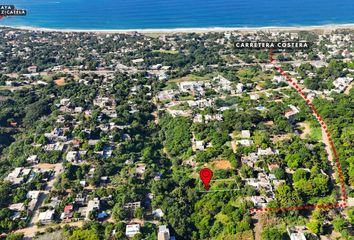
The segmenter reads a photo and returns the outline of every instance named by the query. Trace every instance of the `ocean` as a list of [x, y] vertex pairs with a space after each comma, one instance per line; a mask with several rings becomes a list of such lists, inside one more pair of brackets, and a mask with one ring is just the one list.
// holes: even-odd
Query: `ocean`
[[189, 28], [234, 27], [256, 27], [279, 26], [306, 26], [334, 24], [354, 24], [354, 0], [252, 0], [0, 0], [0, 4], [11, 4], [28, 11], [28, 15], [24, 17], [10, 17], [0, 20], [0, 25], [50, 28], [57, 29], [99, 29], [103, 30], [126, 29], [156, 29]]

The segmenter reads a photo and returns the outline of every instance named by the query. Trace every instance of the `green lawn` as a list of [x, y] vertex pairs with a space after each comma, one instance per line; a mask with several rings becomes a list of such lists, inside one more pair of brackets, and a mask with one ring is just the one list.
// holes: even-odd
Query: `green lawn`
[[310, 121], [306, 122], [310, 125], [311, 130], [309, 136], [310, 134], [310, 139], [313, 139], [319, 141], [322, 139], [322, 132], [321, 128], [317, 122]]
[[192, 74], [190, 74], [186, 76], [179, 78], [175, 78], [168, 81], [168, 82], [172, 82], [177, 83], [187, 81], [197, 81], [210, 80], [215, 76], [217, 76], [217, 73], [211, 73], [213, 74], [208, 74], [204, 76], [200, 76]]
[[[220, 192], [227, 191], [239, 191], [239, 187], [237, 183], [236, 183], [234, 179], [230, 178], [231, 179], [221, 179], [211, 180], [210, 184], [210, 188], [209, 191], [211, 192], [215, 192], [222, 191]], [[200, 191], [205, 191], [205, 189], [203, 183], [200, 181], [198, 181], [198, 184], [197, 189]]]
[[32, 87], [32, 85], [24, 85], [22, 86], [0, 86], [0, 90], [10, 90], [14, 91], [17, 90], [28, 89]]
[[172, 54], [178, 54], [178, 51], [174, 50], [166, 50], [160, 49], [162, 50], [154, 50], [151, 52], [156, 53]]
[[257, 82], [261, 81], [270, 80], [274, 77], [275, 74], [273, 73], [268, 74], [262, 71], [257, 71], [251, 68], [243, 68], [239, 70], [238, 69], [237, 75], [240, 79], [243, 82], [249, 80]]
[[42, 76], [42, 79], [45, 81], [51, 81], [53, 79], [52, 76], [47, 76], [49, 75], [45, 76]]

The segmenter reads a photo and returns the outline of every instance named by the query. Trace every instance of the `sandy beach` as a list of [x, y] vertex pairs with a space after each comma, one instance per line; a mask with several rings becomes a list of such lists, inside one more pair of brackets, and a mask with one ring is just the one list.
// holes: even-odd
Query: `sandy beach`
[[136, 32], [146, 34], [161, 34], [184, 33], [196, 33], [219, 32], [237, 31], [244, 32], [250, 32], [265, 31], [269, 32], [288, 31], [315, 31], [330, 32], [337, 29], [354, 29], [354, 24], [332, 24], [328, 25], [308, 26], [285, 26], [287, 27], [280, 26], [258, 27], [221, 27], [199, 28], [182, 28], [160, 29], [112, 29], [106, 30], [102, 29], [56, 29], [35, 27], [19, 26], [12, 26], [0, 25], [0, 27], [4, 28], [9, 28], [23, 30], [33, 31], [54, 32], [62, 32], [66, 33], [75, 32], [89, 32], [98, 34], [121, 33], [131, 33]]

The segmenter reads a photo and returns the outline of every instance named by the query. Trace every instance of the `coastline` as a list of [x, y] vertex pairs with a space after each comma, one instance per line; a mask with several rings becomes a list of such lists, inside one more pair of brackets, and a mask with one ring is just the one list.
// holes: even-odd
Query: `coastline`
[[339, 29], [354, 29], [354, 22], [349, 24], [328, 24], [324, 25], [296, 26], [276, 26], [254, 27], [216, 27], [194, 28], [178, 28], [156, 29], [67, 29], [45, 28], [40, 27], [18, 26], [0, 25], [0, 28], [8, 28], [20, 30], [49, 32], [80, 33], [112, 34], [113, 33], [132, 33], [136, 32], [145, 34], [149, 34], [190, 33], [197, 33], [220, 32], [227, 32], [232, 31], [247, 32], [266, 31], [270, 32], [281, 31], [331, 31]]

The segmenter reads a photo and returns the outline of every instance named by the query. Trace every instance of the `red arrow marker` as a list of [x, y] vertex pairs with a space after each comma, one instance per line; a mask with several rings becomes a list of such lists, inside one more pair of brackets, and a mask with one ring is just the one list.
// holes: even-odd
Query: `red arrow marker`
[[205, 189], [208, 190], [209, 190], [209, 184], [212, 178], [213, 174], [213, 173], [209, 168], [205, 168], [200, 170], [200, 177], [204, 184]]

